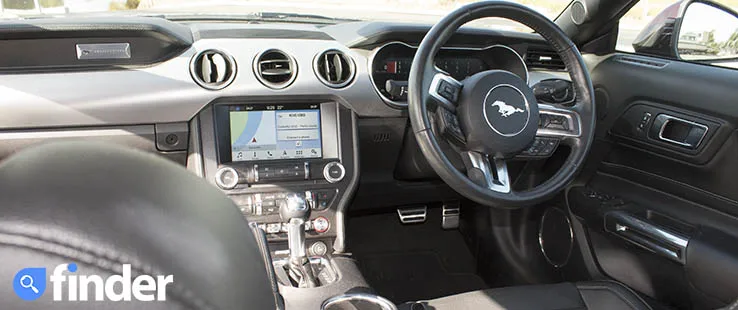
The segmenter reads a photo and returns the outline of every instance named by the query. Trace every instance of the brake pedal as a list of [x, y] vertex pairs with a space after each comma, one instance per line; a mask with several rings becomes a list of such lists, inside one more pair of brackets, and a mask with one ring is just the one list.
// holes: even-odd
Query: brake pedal
[[397, 211], [400, 220], [402, 224], [407, 224], [422, 223], [426, 221], [427, 213], [427, 206], [422, 207], [402, 208], [398, 208]]
[[459, 226], [460, 208], [460, 204], [457, 200], [453, 202], [448, 202], [443, 204], [442, 211], [442, 229], [457, 229]]

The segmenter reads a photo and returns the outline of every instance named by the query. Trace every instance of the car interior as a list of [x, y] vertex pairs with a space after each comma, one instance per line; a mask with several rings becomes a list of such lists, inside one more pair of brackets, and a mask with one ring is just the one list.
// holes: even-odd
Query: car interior
[[[661, 12], [622, 51], [617, 41], [630, 30], [618, 25], [639, 0], [573, 0], [551, 20], [530, 6], [508, 1], [480, 1], [458, 6], [434, 23], [325, 18], [312, 15], [272, 15], [215, 17], [208, 15], [78, 16], [0, 20], [0, 279], [9, 284], [20, 269], [75, 262], [81, 271], [114, 276], [128, 263], [133, 274], [173, 274], [174, 282], [166, 288], [166, 301], [110, 301], [52, 300], [50, 292], [31, 302], [17, 298], [10, 285], [0, 285], [0, 309], [339, 309], [376, 310], [511, 309], [738, 309], [738, 180], [738, 95], [738, 15], [726, 1], [684, 0], [657, 9]], [[521, 24], [530, 31], [464, 25], [492, 16]]]

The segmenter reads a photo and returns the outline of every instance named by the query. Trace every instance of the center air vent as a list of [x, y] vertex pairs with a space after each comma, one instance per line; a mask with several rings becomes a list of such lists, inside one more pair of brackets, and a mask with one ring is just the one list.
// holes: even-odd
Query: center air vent
[[346, 86], [353, 80], [355, 72], [355, 65], [352, 59], [341, 51], [335, 50], [329, 50], [324, 52], [316, 57], [313, 65], [315, 73], [322, 83], [330, 87], [339, 88]]
[[236, 73], [236, 64], [233, 58], [229, 55], [221, 51], [215, 50], [206, 50], [194, 56], [190, 64], [190, 70], [192, 77], [197, 84], [207, 89], [218, 90], [226, 87], [234, 80]]
[[266, 86], [275, 89], [279, 89], [287, 87], [295, 80], [297, 73], [297, 65], [292, 57], [281, 51], [274, 49], [270, 49], [259, 54], [254, 61], [254, 72], [258, 80]]

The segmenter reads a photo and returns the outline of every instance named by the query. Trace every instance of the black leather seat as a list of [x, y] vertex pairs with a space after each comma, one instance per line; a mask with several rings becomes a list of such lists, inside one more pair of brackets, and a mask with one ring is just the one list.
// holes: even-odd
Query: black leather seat
[[[0, 164], [0, 277], [0, 309], [136, 309], [196, 309], [201, 310], [276, 309], [276, 301], [259, 247], [247, 223], [234, 203], [213, 186], [179, 166], [156, 155], [132, 151], [118, 146], [83, 143], [58, 143], [28, 149], [18, 153]], [[94, 289], [88, 290], [89, 302], [69, 301], [70, 280], [62, 281], [62, 301], [52, 301], [54, 289], [50, 277], [57, 265], [75, 263], [77, 267], [62, 271], [67, 278], [72, 275], [99, 275], [103, 279], [122, 272], [122, 264], [131, 264], [131, 279], [141, 275], [173, 275], [173, 283], [166, 286], [166, 301], [94, 301]], [[17, 297], [10, 280], [16, 283], [18, 271], [31, 267], [46, 268], [46, 277], [20, 279], [21, 285], [38, 287], [38, 299], [30, 301]]]
[[[650, 309], [652, 308], [630, 289], [616, 282], [606, 281], [595, 281], [591, 282], [569, 283], [510, 287], [469, 292], [417, 303], [423, 305], [426, 310], [556, 310], [569, 310], [580, 309], [601, 310]], [[400, 310], [415, 310], [424, 308], [412, 303], [401, 305]]]

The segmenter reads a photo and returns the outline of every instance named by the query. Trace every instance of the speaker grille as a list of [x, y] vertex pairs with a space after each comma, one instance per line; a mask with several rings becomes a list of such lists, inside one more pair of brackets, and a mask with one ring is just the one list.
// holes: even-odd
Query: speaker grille
[[583, 2], [581, 1], [575, 1], [572, 5], [570, 10], [571, 14], [572, 21], [577, 25], [581, 25], [582, 24], [586, 21], [587, 13], [586, 8]]

